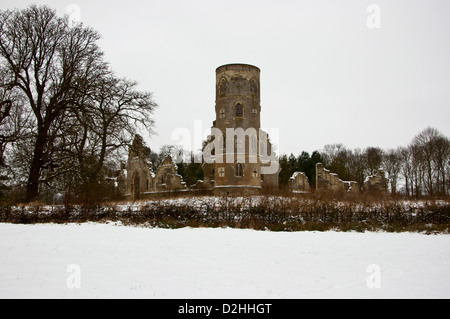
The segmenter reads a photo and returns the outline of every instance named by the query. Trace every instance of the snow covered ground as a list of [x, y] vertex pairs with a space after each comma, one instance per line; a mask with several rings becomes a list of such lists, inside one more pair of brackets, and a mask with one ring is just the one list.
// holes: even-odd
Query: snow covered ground
[[403, 233], [284, 232], [275, 232], [234, 229], [207, 228], [155, 229], [89, 223], [64, 225], [47, 224], [25, 225], [0, 224], [0, 298], [450, 298], [450, 236]]

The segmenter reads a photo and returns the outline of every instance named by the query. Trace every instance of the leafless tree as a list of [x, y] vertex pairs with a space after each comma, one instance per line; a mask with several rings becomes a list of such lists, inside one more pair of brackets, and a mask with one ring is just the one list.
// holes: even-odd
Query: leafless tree
[[356, 181], [360, 187], [363, 187], [366, 176], [367, 159], [364, 153], [360, 148], [356, 148], [351, 152], [349, 157], [348, 160], [348, 169], [350, 174], [352, 178], [352, 180]]
[[435, 137], [435, 152], [433, 153], [433, 157], [434, 167], [436, 171], [436, 191], [440, 194], [445, 195], [448, 193], [447, 182], [448, 175], [447, 172], [450, 166], [450, 140], [446, 137], [441, 134]]
[[127, 148], [130, 144], [139, 127], [151, 134], [154, 121], [151, 116], [157, 105], [152, 98], [152, 94], [148, 92], [141, 92], [136, 89], [138, 83], [125, 79], [116, 78], [112, 73], [97, 80], [94, 88], [85, 95], [80, 95], [79, 99], [70, 110], [69, 114], [71, 118], [68, 122], [73, 124], [63, 129], [67, 140], [66, 152], [72, 156], [75, 161], [73, 165], [78, 168], [74, 177], [82, 187], [83, 193], [99, 184], [102, 178], [106, 163], [116, 151]]
[[67, 108], [73, 98], [78, 83], [86, 79], [93, 70], [88, 67], [103, 56], [96, 43], [100, 37], [94, 30], [78, 25], [69, 28], [68, 19], [58, 18], [55, 11], [45, 6], [39, 7], [34, 5], [24, 10], [8, 10], [0, 13], [0, 55], [2, 59], [2, 63], [12, 75], [9, 87], [22, 93], [26, 96], [28, 105], [34, 114], [35, 135], [32, 159], [27, 184], [26, 201], [37, 200], [41, 174], [44, 167], [50, 160], [51, 138], [56, 135], [59, 125], [55, 125]]
[[388, 179], [390, 186], [392, 195], [393, 194], [394, 196], [397, 192], [397, 185], [400, 172], [402, 168], [402, 164], [401, 149], [390, 149], [385, 151], [383, 155], [383, 167], [384, 171], [388, 174]]
[[7, 165], [5, 158], [5, 154], [8, 146], [22, 138], [24, 138], [30, 127], [30, 113], [24, 106], [24, 100], [22, 96], [16, 92], [9, 90], [8, 83], [10, 79], [6, 70], [0, 67], [0, 167], [5, 168]]
[[[9, 75], [2, 87], [7, 88], [8, 93], [23, 96], [23, 107], [30, 112], [33, 126], [29, 130], [27, 140], [20, 140], [15, 147], [17, 151], [23, 151], [25, 146], [29, 155], [21, 154], [22, 168], [27, 167], [26, 200], [31, 201], [37, 199], [40, 185], [49, 185], [54, 179], [74, 177], [81, 172], [89, 172], [91, 179], [95, 180], [113, 151], [129, 143], [137, 127], [151, 128], [153, 124], [150, 114], [156, 106], [150, 93], [137, 91], [135, 82], [116, 78], [105, 61], [102, 52], [97, 44], [100, 36], [97, 32], [81, 23], [69, 23], [68, 17], [57, 17], [56, 11], [46, 6], [33, 5], [23, 10], [9, 10], [0, 12], [0, 67]], [[1, 115], [9, 114], [10, 103], [5, 99], [2, 103]]]
[[445, 186], [446, 170], [446, 166], [448, 165], [449, 153], [449, 140], [440, 132], [437, 129], [429, 127], [424, 130], [414, 137], [412, 144], [417, 160], [418, 161], [423, 174], [423, 187], [430, 196], [441, 193], [445, 194], [446, 190]]
[[383, 151], [381, 148], [377, 147], [367, 147], [365, 150], [366, 161], [367, 165], [367, 173], [368, 175], [372, 175], [376, 174], [379, 169], [380, 169], [382, 165], [383, 155]]
[[407, 196], [411, 196], [414, 194], [413, 183], [412, 184], [413, 178], [412, 155], [410, 148], [406, 147], [400, 147], [399, 150], [400, 159], [401, 163], [401, 174], [404, 180], [405, 184], [405, 192]]

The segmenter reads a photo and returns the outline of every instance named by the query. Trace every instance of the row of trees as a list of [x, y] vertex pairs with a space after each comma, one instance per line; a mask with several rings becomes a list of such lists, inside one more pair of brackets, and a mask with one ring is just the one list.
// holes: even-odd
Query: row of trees
[[298, 157], [284, 155], [280, 156], [280, 165], [282, 169], [280, 173], [280, 185], [287, 186], [290, 177], [296, 171], [303, 171], [309, 178], [312, 186], [315, 187], [315, 164], [321, 162], [331, 171], [338, 174], [341, 179], [351, 181], [357, 181], [360, 187], [364, 187], [364, 182], [367, 177], [376, 173], [380, 168], [385, 171], [391, 193], [396, 194], [400, 192], [408, 196], [435, 195], [446, 195], [450, 193], [450, 140], [436, 129], [430, 127], [417, 134], [408, 146], [384, 150], [378, 147], [368, 147], [364, 149], [349, 149], [341, 144], [328, 144], [320, 151], [313, 152], [311, 156], [306, 152], [302, 152]]
[[117, 77], [111, 69], [98, 45], [100, 35], [94, 30], [79, 23], [75, 23], [66, 17], [57, 17], [56, 11], [46, 6], [31, 5], [28, 9], [0, 11], [0, 189], [12, 185], [24, 185], [19, 198], [29, 202], [43, 197], [47, 191], [69, 193], [81, 201], [91, 198], [107, 186], [106, 178], [116, 169], [120, 152], [126, 150], [138, 128], [152, 132], [153, 122], [151, 116], [157, 105], [153, 100], [151, 93], [138, 91], [136, 82]]

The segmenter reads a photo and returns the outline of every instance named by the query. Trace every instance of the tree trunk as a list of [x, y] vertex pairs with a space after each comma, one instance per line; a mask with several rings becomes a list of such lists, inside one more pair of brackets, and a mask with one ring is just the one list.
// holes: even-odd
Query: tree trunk
[[48, 135], [46, 130], [44, 129], [39, 131], [35, 144], [34, 151], [33, 159], [31, 164], [29, 176], [27, 184], [26, 197], [26, 202], [30, 202], [34, 201], [38, 199], [39, 191], [39, 180], [41, 175], [41, 171], [44, 164], [44, 159], [43, 161], [44, 154], [44, 150]]

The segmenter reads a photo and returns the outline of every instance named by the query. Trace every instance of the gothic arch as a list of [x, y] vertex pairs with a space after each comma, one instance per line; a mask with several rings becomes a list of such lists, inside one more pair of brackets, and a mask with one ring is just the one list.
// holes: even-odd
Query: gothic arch
[[234, 103], [233, 111], [234, 117], [244, 117], [244, 103], [242, 101], [238, 101]]
[[235, 162], [235, 175], [233, 176], [238, 177], [243, 177], [244, 173], [243, 175], [244, 167], [245, 165], [243, 163], [239, 162]]

